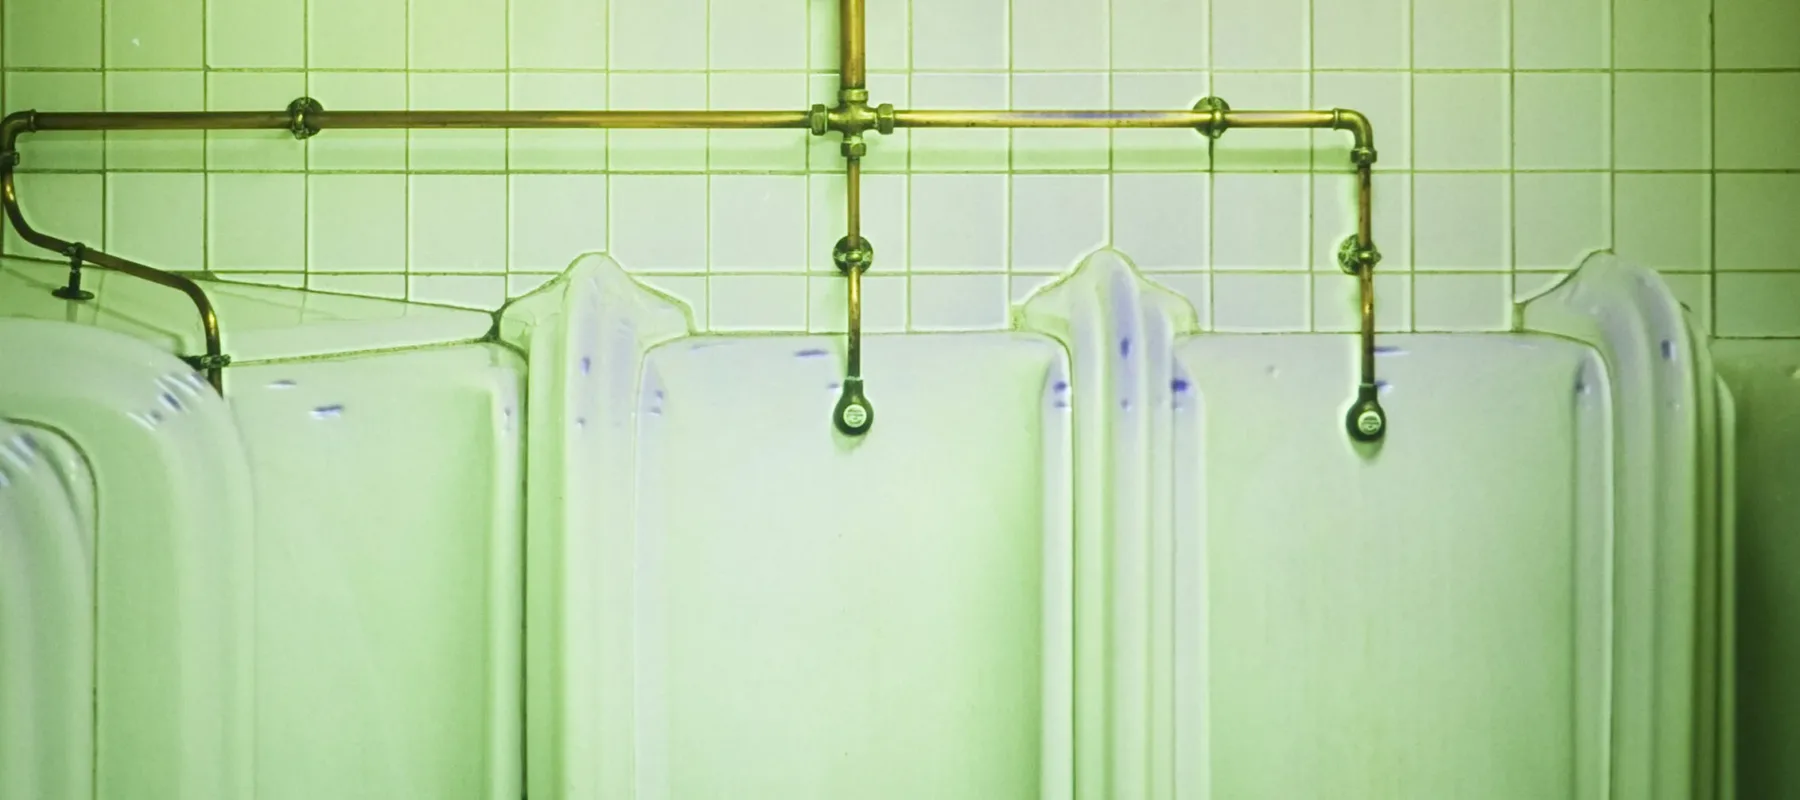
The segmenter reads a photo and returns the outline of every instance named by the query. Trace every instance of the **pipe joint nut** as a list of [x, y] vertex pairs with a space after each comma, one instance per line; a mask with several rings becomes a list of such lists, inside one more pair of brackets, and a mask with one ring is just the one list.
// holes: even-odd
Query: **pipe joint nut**
[[852, 246], [847, 236], [840, 239], [833, 248], [833, 259], [840, 271], [848, 274], [853, 268], [859, 272], [865, 271], [872, 266], [874, 255], [873, 247], [866, 237], [860, 237], [856, 245]]
[[866, 88], [845, 88], [840, 90], [839, 98], [842, 105], [848, 107], [866, 105], [870, 94]]
[[811, 134], [815, 136], [825, 136], [831, 129], [831, 111], [825, 104], [814, 104], [810, 110], [808, 119]]
[[893, 104], [882, 104], [875, 109], [875, 128], [880, 134], [887, 135], [892, 134], [896, 127], [896, 113]]
[[232, 363], [231, 357], [225, 353], [215, 355], [200, 355], [183, 357], [181, 360], [197, 371], [209, 372], [227, 367]]
[[21, 154], [16, 150], [5, 150], [0, 152], [0, 169], [11, 169], [17, 167], [21, 162]]
[[847, 159], [861, 159], [866, 155], [868, 147], [866, 142], [860, 134], [845, 135], [841, 148], [842, 156]]
[[1373, 147], [1363, 146], [1353, 147], [1350, 153], [1351, 160], [1354, 165], [1360, 167], [1366, 167], [1371, 166], [1377, 161], [1377, 152]]
[[1230, 110], [1229, 105], [1221, 98], [1214, 96], [1203, 98], [1195, 104], [1194, 111], [1211, 114], [1209, 120], [1197, 127], [1198, 131], [1212, 139], [1217, 139], [1223, 136], [1229, 125], [1228, 114]]
[[1381, 253], [1372, 245], [1365, 247], [1360, 245], [1358, 237], [1353, 235], [1345, 240], [1341, 245], [1338, 252], [1338, 262], [1343, 271], [1351, 275], [1359, 274], [1364, 268], [1373, 269], [1381, 260]]
[[297, 140], [306, 140], [319, 133], [321, 129], [315, 117], [324, 111], [321, 102], [309, 97], [301, 97], [290, 103], [287, 109], [290, 118], [289, 129]]

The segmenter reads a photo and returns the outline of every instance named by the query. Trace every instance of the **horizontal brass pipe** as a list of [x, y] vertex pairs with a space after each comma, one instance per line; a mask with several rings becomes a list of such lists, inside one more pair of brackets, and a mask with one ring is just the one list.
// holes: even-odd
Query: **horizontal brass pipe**
[[[811, 116], [805, 111], [319, 111], [306, 115], [305, 123], [316, 130], [345, 129], [656, 129], [734, 129], [809, 128]], [[292, 129], [296, 119], [290, 112], [108, 112], [54, 113], [21, 112], [8, 134], [38, 131], [163, 130], [197, 130]]]
[[1310, 111], [1213, 111], [1194, 109], [1177, 111], [1157, 110], [1030, 110], [998, 111], [932, 110], [895, 110], [895, 127], [924, 128], [1194, 128], [1212, 136], [1234, 128], [1257, 129], [1337, 129], [1351, 132], [1358, 148], [1374, 148], [1372, 125], [1361, 113], [1345, 109]]

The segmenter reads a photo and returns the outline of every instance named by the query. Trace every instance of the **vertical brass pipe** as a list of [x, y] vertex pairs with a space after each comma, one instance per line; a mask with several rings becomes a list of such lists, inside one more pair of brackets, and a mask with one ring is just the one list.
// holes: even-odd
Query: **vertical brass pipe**
[[[847, 332], [848, 341], [847, 374], [849, 378], [861, 380], [861, 278], [865, 266], [854, 265], [845, 272], [848, 283], [848, 309]], [[847, 241], [853, 250], [861, 248], [860, 222], [861, 200], [860, 181], [861, 175], [860, 158], [848, 158], [847, 163]]]
[[841, 89], [865, 89], [866, 78], [864, 0], [840, 0], [840, 67]]
[[[1365, 263], [1358, 268], [1361, 296], [1361, 383], [1372, 387], [1376, 381], [1376, 373], [1374, 359], [1374, 307], [1373, 264]], [[1372, 218], [1372, 169], [1369, 164], [1358, 165], [1358, 247], [1365, 249], [1373, 249]]]

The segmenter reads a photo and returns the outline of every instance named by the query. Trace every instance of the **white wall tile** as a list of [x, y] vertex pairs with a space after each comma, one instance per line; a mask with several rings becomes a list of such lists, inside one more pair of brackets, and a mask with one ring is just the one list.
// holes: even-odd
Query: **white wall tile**
[[307, 21], [309, 57], [308, 66], [313, 69], [406, 69], [408, 55], [407, 0], [310, 0]]
[[1121, 174], [1112, 176], [1112, 245], [1129, 257], [1136, 266], [1145, 271], [1195, 271], [1208, 267], [1209, 194], [1208, 175], [1193, 173], [1143, 174]]
[[1008, 37], [1008, 4], [1000, 2], [971, 3], [966, 0], [912, 0], [912, 51], [913, 69], [921, 71], [945, 71], [1006, 68], [1009, 64]]
[[408, 287], [405, 273], [333, 274], [308, 274], [308, 286], [311, 291], [354, 295], [397, 300], [405, 299]]
[[504, 303], [506, 296], [506, 278], [499, 275], [415, 275], [408, 278], [409, 299], [414, 302], [431, 303], [487, 311], [495, 310]]
[[807, 256], [808, 192], [807, 177], [803, 175], [716, 175], [711, 178], [710, 196], [711, 214], [710, 236], [712, 272], [717, 273], [737, 271], [802, 273], [805, 269]]
[[[508, 133], [508, 168], [512, 170], [601, 171], [607, 167], [608, 132], [604, 130], [513, 130]], [[607, 76], [602, 73], [514, 73], [510, 75], [509, 104], [515, 110], [605, 110], [607, 106]]]
[[1620, 174], [1614, 177], [1616, 252], [1624, 260], [1658, 269], [1709, 272], [1712, 267], [1712, 232], [1714, 216], [1712, 205], [1712, 176], [1703, 174]]
[[[1013, 170], [1105, 170], [1110, 162], [1110, 132], [1105, 130], [1019, 130], [1012, 133]], [[1109, 107], [1109, 79], [1105, 73], [1016, 74], [1012, 80], [1012, 108], [1021, 110], [1104, 109]]]
[[[1303, 130], [1240, 130], [1229, 132], [1213, 143], [1212, 163], [1217, 171], [1309, 170], [1312, 164], [1311, 132]], [[1213, 94], [1222, 98], [1233, 108], [1240, 110], [1306, 108], [1311, 106], [1309, 74], [1304, 72], [1277, 73], [1215, 73], [1212, 80]]]
[[1504, 174], [1422, 174], [1414, 176], [1413, 191], [1414, 214], [1415, 270], [1463, 269], [1504, 269], [1511, 263], [1510, 240], [1511, 224], [1510, 177]]
[[4, 63], [6, 67], [87, 69], [98, 68], [102, 63], [102, 0], [9, 0], [0, 11], [4, 19]]
[[508, 67], [507, 0], [411, 0], [411, 10], [408, 16], [410, 31], [410, 69], [425, 69], [496, 70]]
[[509, 191], [510, 213], [510, 271], [561, 271], [582, 254], [607, 250], [607, 176], [582, 174], [515, 174], [510, 177]]
[[[1358, 231], [1358, 189], [1356, 176], [1349, 174], [1318, 174], [1313, 177], [1313, 207], [1312, 266], [1314, 270], [1342, 274], [1337, 254], [1343, 242]], [[1412, 176], [1405, 174], [1376, 174], [1372, 179], [1374, 243], [1382, 258], [1376, 269], [1383, 273], [1412, 270]]]
[[406, 175], [323, 174], [308, 176], [308, 242], [309, 272], [402, 272], [407, 264], [408, 205]]
[[[1373, 125], [1378, 159], [1375, 166], [1377, 171], [1404, 170], [1411, 167], [1412, 133], [1410, 121], [1411, 98], [1411, 74], [1403, 72], [1319, 72], [1313, 74], [1311, 108], [1343, 108], [1362, 112]], [[1354, 170], [1349, 154], [1355, 142], [1345, 131], [1318, 131], [1313, 134], [1313, 168], [1320, 171]]]
[[557, 273], [508, 273], [506, 283], [507, 297], [511, 299], [530, 294], [557, 277]]
[[210, 0], [207, 4], [207, 66], [214, 68], [303, 68], [305, 64], [305, 0]]
[[203, 52], [203, 0], [107, 0], [105, 12], [106, 64], [108, 68], [183, 69], [199, 69], [205, 66]]
[[[15, 176], [17, 193], [23, 203], [28, 202], [33, 227], [52, 236], [98, 248], [106, 248], [104, 189], [103, 177], [96, 173], [21, 173]], [[23, 255], [41, 258], [59, 258], [61, 254], [55, 254], [24, 242], [8, 223], [4, 227], [4, 253], [11, 255]]]
[[1216, 70], [1302, 70], [1309, 67], [1309, 42], [1310, 22], [1306, 0], [1211, 0], [1211, 65]]
[[646, 175], [617, 174], [610, 176], [609, 221], [612, 254], [628, 271], [704, 273], [707, 264], [708, 178], [703, 175]]
[[916, 275], [911, 278], [909, 295], [911, 327], [918, 331], [975, 330], [992, 330], [1007, 327], [1010, 323], [1009, 293], [1006, 275], [988, 275]]
[[[865, 333], [888, 333], [903, 332], [907, 326], [909, 279], [905, 276], [865, 275], [862, 279], [862, 328]], [[808, 281], [811, 299], [808, 326], [809, 331], [815, 333], [842, 333], [847, 331], [847, 280], [839, 275], [811, 275]]]
[[[407, 131], [391, 131], [332, 131], [306, 140], [310, 169], [315, 170], [405, 170], [407, 163]], [[308, 74], [308, 93], [328, 109], [357, 110], [403, 110], [407, 108], [408, 87], [405, 72], [329, 72], [313, 71]]]
[[1012, 178], [1010, 241], [1011, 269], [1015, 272], [1064, 272], [1108, 241], [1108, 180], [1106, 175], [1019, 175]]
[[[1619, 169], [1649, 170], [1706, 169], [1711, 162], [1712, 108], [1712, 74], [1703, 72], [1621, 72], [1614, 75], [1614, 166]], [[1683, 108], [1686, 113], [1670, 114], [1671, 107]]]
[[507, 269], [507, 178], [501, 175], [413, 175], [410, 179], [410, 226], [409, 269], [413, 272], [503, 273]]
[[1510, 161], [1510, 76], [1502, 73], [1476, 74], [1416, 74], [1413, 79], [1413, 167], [1420, 170], [1487, 170], [1508, 168]]
[[1215, 269], [1243, 270], [1247, 269], [1302, 270], [1307, 269], [1309, 245], [1310, 177], [1302, 174], [1216, 174], [1213, 179], [1211, 262]]
[[1412, 7], [1410, 0], [1312, 0], [1312, 69], [1404, 69], [1410, 65], [1410, 42]]
[[519, 69], [605, 70], [608, 66], [608, 3], [594, 0], [508, 0], [509, 67]]
[[1716, 66], [1720, 68], [1791, 69], [1800, 68], [1800, 4], [1789, 0], [1716, 0], [1714, 7], [1718, 52]]
[[[1009, 164], [1009, 132], [1005, 130], [930, 129], [916, 131], [911, 134], [911, 169], [921, 171], [953, 171], [1006, 169]], [[1001, 109], [1009, 107], [1009, 82], [1004, 75], [982, 74], [924, 74], [914, 73], [911, 84], [912, 104], [918, 108], [944, 110], [975, 109]]]
[[[865, 50], [866, 68], [871, 71], [903, 70], [909, 68], [911, 43], [910, 2], [868, 3], [865, 9]], [[839, 66], [838, 43], [838, 2], [806, 2], [812, 33], [810, 41], [810, 70], [836, 73]]]
[[750, 331], [780, 331], [803, 332], [807, 327], [807, 315], [810, 302], [806, 276], [796, 274], [789, 276], [743, 275], [728, 275], [712, 278], [710, 282], [710, 313], [711, 329], [719, 331], [745, 330]]
[[1110, 0], [1111, 67], [1116, 70], [1197, 70], [1209, 67], [1208, 5], [1190, 0]]
[[[1321, 332], [1357, 333], [1361, 328], [1361, 296], [1360, 281], [1354, 276], [1341, 273], [1337, 275], [1316, 275], [1313, 279], [1313, 329]], [[1374, 278], [1376, 331], [1383, 333], [1407, 331], [1411, 329], [1412, 297], [1412, 276], [1403, 274], [1378, 274]]]
[[[1195, 129], [1120, 129], [1112, 132], [1112, 169], [1119, 171], [1199, 171], [1207, 169], [1210, 159], [1209, 140]], [[1120, 110], [1189, 110], [1209, 93], [1209, 78], [1206, 72], [1174, 72], [1132, 73], [1114, 72], [1112, 76], [1111, 107]]]
[[1012, 0], [1011, 22], [1012, 68], [1016, 70], [1100, 70], [1109, 67], [1108, 4], [1107, 0]]
[[1176, 293], [1186, 300], [1194, 312], [1200, 330], [1207, 331], [1213, 330], [1211, 293], [1212, 275], [1204, 273], [1161, 273], [1151, 277], [1152, 281]]
[[1308, 330], [1311, 315], [1310, 276], [1302, 273], [1214, 273], [1212, 283], [1212, 329], [1221, 332], [1271, 332]]
[[1800, 169], [1800, 146], [1795, 145], [1796, 135], [1800, 133], [1800, 72], [1779, 73], [1720, 73], [1715, 78], [1716, 167], [1720, 169]]
[[205, 177], [198, 173], [115, 173], [108, 176], [106, 187], [106, 236], [108, 249], [115, 255], [167, 270], [195, 270], [204, 265]]
[[[807, 168], [809, 130], [710, 131], [710, 168], [714, 170], [803, 171]], [[734, 110], [793, 110], [807, 107], [807, 75], [797, 72], [735, 74], [715, 73], [709, 79], [710, 108]], [[823, 138], [840, 142], [842, 137], [831, 135]], [[884, 140], [875, 146], [890, 144]]]
[[1696, 321], [1702, 331], [1710, 331], [1714, 330], [1713, 315], [1713, 280], [1712, 275], [1690, 274], [1662, 274], [1662, 279], [1690, 318]]
[[910, 251], [913, 271], [1004, 271], [1006, 265], [1008, 176], [988, 174], [952, 175], [946, 174], [920, 174], [912, 176], [910, 191]]
[[1717, 276], [1715, 290], [1717, 309], [1716, 331], [1718, 336], [1764, 337], [1776, 336], [1789, 337], [1800, 336], [1800, 315], [1793, 310], [1800, 307], [1800, 272], [1776, 273], [1721, 273]]
[[[106, 103], [109, 111], [176, 111], [203, 108], [206, 94], [203, 73], [196, 71], [156, 71], [152, 72], [106, 72]], [[205, 168], [205, 134], [197, 131], [110, 131], [105, 134], [107, 166], [117, 169], [201, 170]]]
[[1414, 325], [1418, 331], [1503, 331], [1512, 328], [1513, 305], [1511, 301], [1510, 276], [1505, 274], [1422, 274], [1414, 277], [1413, 295]]
[[810, 0], [731, 0], [727, 2], [711, 3], [705, 7], [709, 27], [710, 45], [710, 70], [776, 70], [803, 71], [807, 66], [807, 16]]
[[[609, 167], [615, 171], [704, 171], [707, 167], [708, 132], [696, 130], [618, 130], [609, 132]], [[680, 74], [632, 74], [615, 72], [610, 76], [609, 101], [612, 108], [622, 110], [671, 110], [705, 108], [707, 101], [707, 77], [704, 73]]]
[[[872, 271], [887, 274], [904, 274], [910, 270], [910, 257], [907, 233], [909, 224], [908, 177], [904, 175], [864, 175], [862, 183], [862, 235], [874, 249], [875, 259]], [[846, 181], [840, 174], [814, 174], [809, 176], [810, 209], [808, 239], [808, 269], [814, 273], [839, 275], [832, 256], [836, 243], [847, 234]]]
[[[284, 130], [258, 130], [254, 131], [210, 131], [206, 133], [207, 167], [213, 170], [274, 170], [303, 171], [306, 166], [307, 145]], [[285, 108], [292, 100], [306, 94], [306, 74], [299, 72], [211, 72], [207, 74], [206, 109], [214, 111], [271, 111]], [[343, 132], [333, 131], [333, 138]]]
[[1515, 115], [1513, 126], [1514, 169], [1605, 169], [1611, 166], [1611, 101], [1609, 75], [1592, 73], [1521, 73], [1514, 77]]
[[[411, 170], [499, 170], [506, 168], [507, 133], [498, 130], [414, 130], [409, 132], [408, 165]], [[507, 80], [504, 73], [414, 73], [409, 74], [409, 107], [414, 110], [504, 110], [507, 106]]]
[[1613, 188], [1609, 174], [1594, 173], [1522, 173], [1514, 176], [1515, 266], [1522, 270], [1565, 270], [1575, 268], [1589, 252], [1610, 248], [1613, 216], [1610, 206]]
[[305, 270], [306, 179], [299, 173], [266, 173], [262, 174], [215, 174], [208, 176], [207, 268], [218, 272], [299, 272]]
[[1709, 68], [1713, 0], [1631, 0], [1627, 2], [1615, 2], [1613, 23], [1614, 67], [1620, 69], [1653, 69], [1672, 70]]
[[1495, 69], [1509, 67], [1510, 20], [1508, 0], [1415, 0], [1413, 11], [1413, 67], [1421, 69]]
[[1609, 66], [1612, 46], [1609, 16], [1614, 0], [1513, 0], [1514, 66], [1519, 69], [1600, 69]]
[[610, 0], [610, 70], [702, 70], [707, 68], [708, 57], [707, 0]]
[[[1800, 272], [1800, 249], [1796, 249], [1794, 239], [1796, 222], [1800, 222], [1800, 173], [1780, 174], [1722, 174], [1717, 177], [1717, 269], [1722, 270], [1782, 270]], [[1800, 305], [1793, 313], [1800, 318]]]

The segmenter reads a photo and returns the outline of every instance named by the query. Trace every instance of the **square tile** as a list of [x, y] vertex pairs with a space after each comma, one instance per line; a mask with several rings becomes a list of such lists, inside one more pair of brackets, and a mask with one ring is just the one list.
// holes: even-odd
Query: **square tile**
[[[862, 279], [861, 296], [862, 330], [866, 333], [900, 333], [907, 329], [909, 277], [866, 275]], [[839, 275], [814, 275], [809, 277], [810, 303], [808, 330], [813, 333], [844, 333], [847, 329], [847, 280]]]
[[1308, 41], [1310, 36], [1307, 0], [1211, 0], [1211, 39], [1212, 67], [1216, 70], [1303, 70], [1309, 67]]
[[1603, 69], [1609, 66], [1612, 47], [1609, 24], [1613, 0], [1513, 0], [1512, 36], [1514, 43], [1514, 66], [1519, 69]]
[[[68, 111], [102, 111], [104, 103], [103, 75], [98, 72], [22, 72], [10, 71], [5, 74], [5, 107], [8, 114], [29, 109], [56, 109]], [[99, 132], [72, 132], [46, 137], [34, 137], [20, 144], [21, 161], [18, 168], [21, 173], [39, 170], [98, 170], [104, 166], [105, 136]]]
[[917, 174], [911, 177], [910, 198], [910, 252], [914, 272], [937, 271], [982, 271], [1003, 272], [1005, 268], [1008, 219], [1008, 176], [988, 174], [952, 175]]
[[200, 173], [115, 173], [107, 176], [106, 221], [108, 249], [115, 255], [166, 270], [193, 270], [203, 267], [206, 181]]
[[508, 29], [507, 0], [414, 0], [414, 10], [408, 17], [410, 32], [410, 53], [409, 68], [415, 70], [503, 70], [507, 68]]
[[797, 275], [730, 275], [713, 277], [710, 281], [710, 314], [709, 331], [763, 331], [802, 332], [806, 330], [810, 298], [806, 276]]
[[[597, 172], [605, 170], [607, 165], [608, 130], [511, 130], [508, 137], [508, 168], [515, 171], [535, 170]], [[510, 74], [510, 107], [515, 110], [607, 110], [607, 76], [602, 73], [515, 73]]]
[[[1120, 129], [1112, 131], [1112, 170], [1120, 171], [1173, 172], [1206, 170], [1210, 162], [1209, 139], [1192, 129], [1147, 129]], [[1170, 110], [1191, 109], [1210, 92], [1207, 72], [1128, 73], [1112, 72], [1111, 107], [1116, 110]]]
[[504, 273], [507, 265], [507, 178], [499, 175], [412, 175], [410, 179], [410, 272]]
[[[910, 68], [911, 30], [910, 3], [888, 2], [884, 3], [869, 3], [865, 9], [866, 40], [865, 45], [866, 67], [870, 72], [885, 71], [902, 71]], [[809, 41], [810, 58], [809, 70], [815, 72], [829, 72], [835, 77], [838, 68], [839, 4], [831, 2], [809, 2], [806, 7], [811, 35]]]
[[[1780, 270], [1800, 272], [1800, 251], [1794, 247], [1795, 222], [1800, 222], [1800, 174], [1783, 174], [1721, 174], [1716, 177], [1717, 199], [1717, 268], [1721, 271], [1756, 270]], [[1794, 312], [1800, 317], [1800, 306]]]
[[[1621, 72], [1614, 76], [1614, 166], [1619, 169], [1658, 170], [1707, 169], [1711, 164], [1712, 104], [1711, 90], [1712, 75], [1702, 72]], [[1680, 104], [1692, 110], [1688, 113], [1670, 114], [1671, 104]]]
[[1716, 28], [1715, 39], [1718, 47], [1716, 67], [1729, 69], [1800, 69], [1800, 4], [1787, 0], [1715, 0], [1714, 11]]
[[[106, 74], [108, 111], [189, 111], [203, 107], [206, 93], [203, 73], [196, 71], [158, 72], [110, 72]], [[107, 131], [106, 136], [107, 166], [112, 169], [203, 170], [206, 166], [204, 133], [197, 131]]]
[[1309, 329], [1311, 276], [1299, 273], [1214, 273], [1212, 283], [1212, 329], [1219, 332], [1303, 332]]
[[1410, 32], [1412, 9], [1410, 0], [1312, 0], [1312, 69], [1402, 70], [1410, 66]]
[[408, 65], [408, 0], [307, 0], [310, 4], [307, 17], [309, 59], [307, 67], [314, 70], [383, 69], [405, 70]]
[[[307, 144], [294, 138], [288, 130], [254, 130], [250, 131], [210, 131], [206, 133], [207, 167], [212, 170], [272, 170], [303, 171], [306, 166]], [[299, 72], [209, 72], [207, 76], [206, 106], [208, 111], [267, 111], [283, 109], [295, 98], [306, 95], [306, 75]], [[336, 137], [343, 132], [333, 131], [331, 136]]]
[[650, 71], [706, 70], [708, 57], [707, 0], [610, 0], [611, 70]]
[[731, 2], [713, 3], [705, 8], [710, 30], [710, 61], [707, 66], [713, 70], [781, 70], [799, 72], [806, 70], [809, 0], [732, 0]]
[[1465, 332], [1500, 332], [1513, 328], [1513, 308], [1510, 275], [1498, 274], [1450, 274], [1418, 275], [1414, 277], [1413, 297], [1415, 329], [1420, 331]]
[[[1352, 174], [1318, 174], [1313, 176], [1313, 203], [1312, 268], [1317, 271], [1343, 274], [1338, 261], [1339, 250], [1345, 240], [1357, 235], [1359, 222], [1358, 180]], [[1379, 273], [1408, 271], [1412, 269], [1412, 176], [1404, 174], [1376, 174], [1372, 180], [1372, 223], [1374, 243], [1382, 258], [1376, 268]]]
[[[1306, 130], [1242, 130], [1233, 132], [1213, 142], [1212, 164], [1217, 171], [1236, 171], [1311, 170], [1313, 160], [1311, 132]], [[1213, 94], [1226, 99], [1236, 109], [1297, 109], [1311, 107], [1309, 74], [1304, 72], [1282, 73], [1215, 73], [1212, 80]]]
[[[15, 178], [18, 196], [28, 209], [33, 227], [45, 233], [68, 241], [83, 243], [91, 247], [105, 248], [105, 209], [103, 176], [97, 173], [19, 173]], [[60, 254], [52, 253], [25, 242], [10, 224], [0, 225], [4, 232], [4, 252], [9, 255], [21, 255], [39, 258], [61, 258]]]
[[9, 0], [1, 11], [4, 15], [4, 65], [9, 68], [96, 69], [102, 66], [102, 0]]
[[1618, 69], [1656, 69], [1661, 70], [1706, 69], [1710, 68], [1713, 0], [1641, 0], [1637, 2], [1613, 3], [1613, 25], [1614, 67]]
[[[408, 162], [410, 170], [476, 171], [505, 169], [507, 165], [507, 132], [502, 130], [415, 130], [409, 131]], [[504, 73], [414, 73], [409, 74], [409, 107], [413, 110], [504, 110], [507, 106], [507, 79]]]
[[1800, 307], [1800, 272], [1764, 273], [1722, 273], [1717, 274], [1715, 284], [1717, 315], [1715, 326], [1717, 335], [1728, 337], [1800, 337], [1800, 314], [1794, 311]]
[[1413, 67], [1417, 69], [1503, 69], [1509, 66], [1510, 25], [1509, 0], [1431, 0], [1414, 3], [1412, 27]]
[[[883, 274], [906, 274], [911, 266], [908, 232], [908, 175], [864, 175], [862, 185], [862, 234], [874, 248], [875, 260], [871, 272]], [[810, 211], [808, 261], [810, 272], [839, 276], [833, 257], [835, 244], [847, 234], [846, 181], [842, 175], [814, 174], [809, 177]]]
[[[911, 132], [911, 169], [918, 171], [952, 171], [1003, 170], [1009, 167], [1009, 132], [1003, 129], [985, 130], [931, 129]], [[912, 102], [916, 107], [943, 110], [1010, 108], [1009, 83], [1006, 75], [982, 74], [915, 74], [912, 79]]]
[[413, 302], [437, 304], [484, 311], [492, 311], [499, 308], [506, 299], [506, 278], [499, 275], [413, 275], [408, 277], [408, 299]]
[[607, 29], [608, 25], [608, 4], [584, 0], [509, 0], [509, 69], [604, 70], [608, 67]]
[[510, 271], [537, 271], [560, 272], [581, 255], [607, 250], [607, 176], [579, 174], [515, 174], [510, 177]]
[[914, 71], [947, 71], [977, 69], [1005, 69], [1009, 67], [1008, 3], [970, 3], [965, 0], [912, 0], [912, 58]]
[[1110, 25], [1111, 35], [1111, 69], [1118, 70], [1202, 70], [1209, 68], [1209, 10], [1207, 4], [1182, 0], [1112, 0]]
[[[1317, 72], [1312, 75], [1312, 108], [1343, 108], [1361, 112], [1369, 119], [1374, 131], [1377, 154], [1376, 171], [1406, 170], [1411, 167], [1412, 127], [1409, 117], [1412, 103], [1410, 74], [1403, 72]], [[1313, 132], [1313, 156], [1315, 170], [1352, 172], [1355, 168], [1350, 156], [1355, 141], [1346, 131], [1331, 130]]]
[[1299, 174], [1216, 174], [1213, 179], [1211, 262], [1215, 269], [1234, 270], [1305, 270], [1308, 265], [1309, 232], [1307, 222], [1310, 210], [1309, 176]]
[[[1015, 130], [1012, 134], [1013, 170], [1105, 170], [1109, 166], [1111, 140], [1107, 130]], [[1055, 74], [1017, 74], [1012, 77], [1012, 108], [1021, 110], [1104, 109], [1109, 108], [1108, 75], [1101, 73], [1059, 73]]]
[[1112, 246], [1124, 253], [1141, 271], [1200, 271], [1209, 265], [1208, 234], [1210, 222], [1208, 175], [1170, 173], [1166, 174], [1120, 174], [1112, 176]]
[[1510, 166], [1509, 74], [1488, 74], [1416, 74], [1413, 79], [1413, 166], [1420, 170], [1503, 170]]
[[1102, 70], [1109, 67], [1109, 40], [1107, 29], [1109, 9], [1107, 0], [1013, 0], [1011, 14], [1012, 70]]
[[1522, 173], [1514, 176], [1515, 266], [1522, 270], [1568, 270], [1578, 266], [1591, 251], [1610, 249], [1613, 221], [1611, 176], [1604, 173]]
[[621, 265], [634, 272], [706, 272], [708, 260], [708, 239], [703, 234], [708, 224], [708, 177], [703, 175], [641, 175], [621, 174], [611, 176], [609, 201], [611, 252]]
[[407, 176], [401, 175], [322, 174], [308, 176], [308, 270], [314, 272], [403, 272], [407, 264], [408, 226]]
[[1516, 169], [1552, 169], [1556, 170], [1605, 169], [1611, 166], [1610, 146], [1612, 133], [1609, 127], [1612, 120], [1609, 75], [1588, 73], [1520, 73], [1514, 77], [1515, 111], [1513, 138], [1514, 151], [1513, 164]]
[[306, 67], [305, 34], [306, 0], [207, 0], [207, 66], [211, 68], [243, 69], [250, 68], [277, 69], [302, 69]]
[[[305, 140], [310, 169], [320, 171], [404, 170], [407, 166], [407, 148], [408, 132], [404, 130], [386, 130], [372, 131], [335, 131]], [[313, 72], [308, 73], [308, 93], [328, 109], [403, 110], [407, 108], [407, 76], [400, 72]]]
[[711, 178], [710, 260], [712, 272], [804, 272], [807, 258], [808, 192], [807, 177], [803, 175], [716, 175]]
[[1011, 326], [1007, 278], [1004, 274], [986, 275], [914, 275], [910, 282], [910, 324], [913, 331], [997, 330]]
[[[769, 130], [710, 131], [710, 170], [773, 171], [804, 171], [807, 167], [807, 151], [810, 135], [809, 130]], [[807, 107], [807, 76], [800, 72], [781, 73], [718, 73], [711, 77], [709, 87], [710, 108], [736, 110], [793, 110]], [[839, 141], [840, 137], [832, 135], [820, 138]], [[870, 148], [889, 144], [883, 140]]]
[[298, 173], [276, 174], [216, 174], [208, 176], [207, 268], [218, 272], [302, 272], [306, 265], [306, 177]]
[[1800, 133], [1800, 72], [1779, 73], [1721, 73], [1715, 76], [1715, 166], [1719, 169], [1748, 169], [1789, 170], [1800, 169], [1800, 147], [1795, 144], [1796, 133]]
[[1511, 217], [1510, 176], [1502, 174], [1465, 174], [1433, 175], [1419, 174], [1413, 178], [1415, 270], [1442, 270], [1503, 269], [1512, 262], [1510, 247]]
[[[619, 130], [609, 132], [609, 167], [615, 171], [704, 171], [707, 167], [708, 132], [701, 130]], [[615, 73], [610, 76], [609, 97], [612, 108], [624, 110], [675, 110], [705, 108], [707, 101], [707, 77], [704, 73], [686, 74], [629, 74]]]
[[106, 66], [110, 69], [200, 69], [204, 67], [203, 44], [203, 0], [107, 0], [104, 18], [106, 42]]
[[1104, 175], [1017, 175], [1012, 178], [1010, 241], [1011, 270], [1021, 272], [1065, 272], [1108, 241], [1108, 177]]
[[[1714, 221], [1712, 206], [1712, 176], [1704, 174], [1674, 174], [1666, 175], [1620, 174], [1614, 177], [1616, 253], [1624, 260], [1666, 271], [1710, 272], [1712, 268], [1712, 232]], [[1720, 218], [1721, 230], [1727, 221]]]
[[[1356, 277], [1340, 273], [1336, 275], [1316, 275], [1313, 280], [1313, 330], [1320, 332], [1351, 333], [1361, 331], [1361, 283]], [[1377, 274], [1374, 279], [1374, 294], [1375, 328], [1378, 333], [1406, 332], [1412, 329], [1412, 276], [1403, 274]]]

